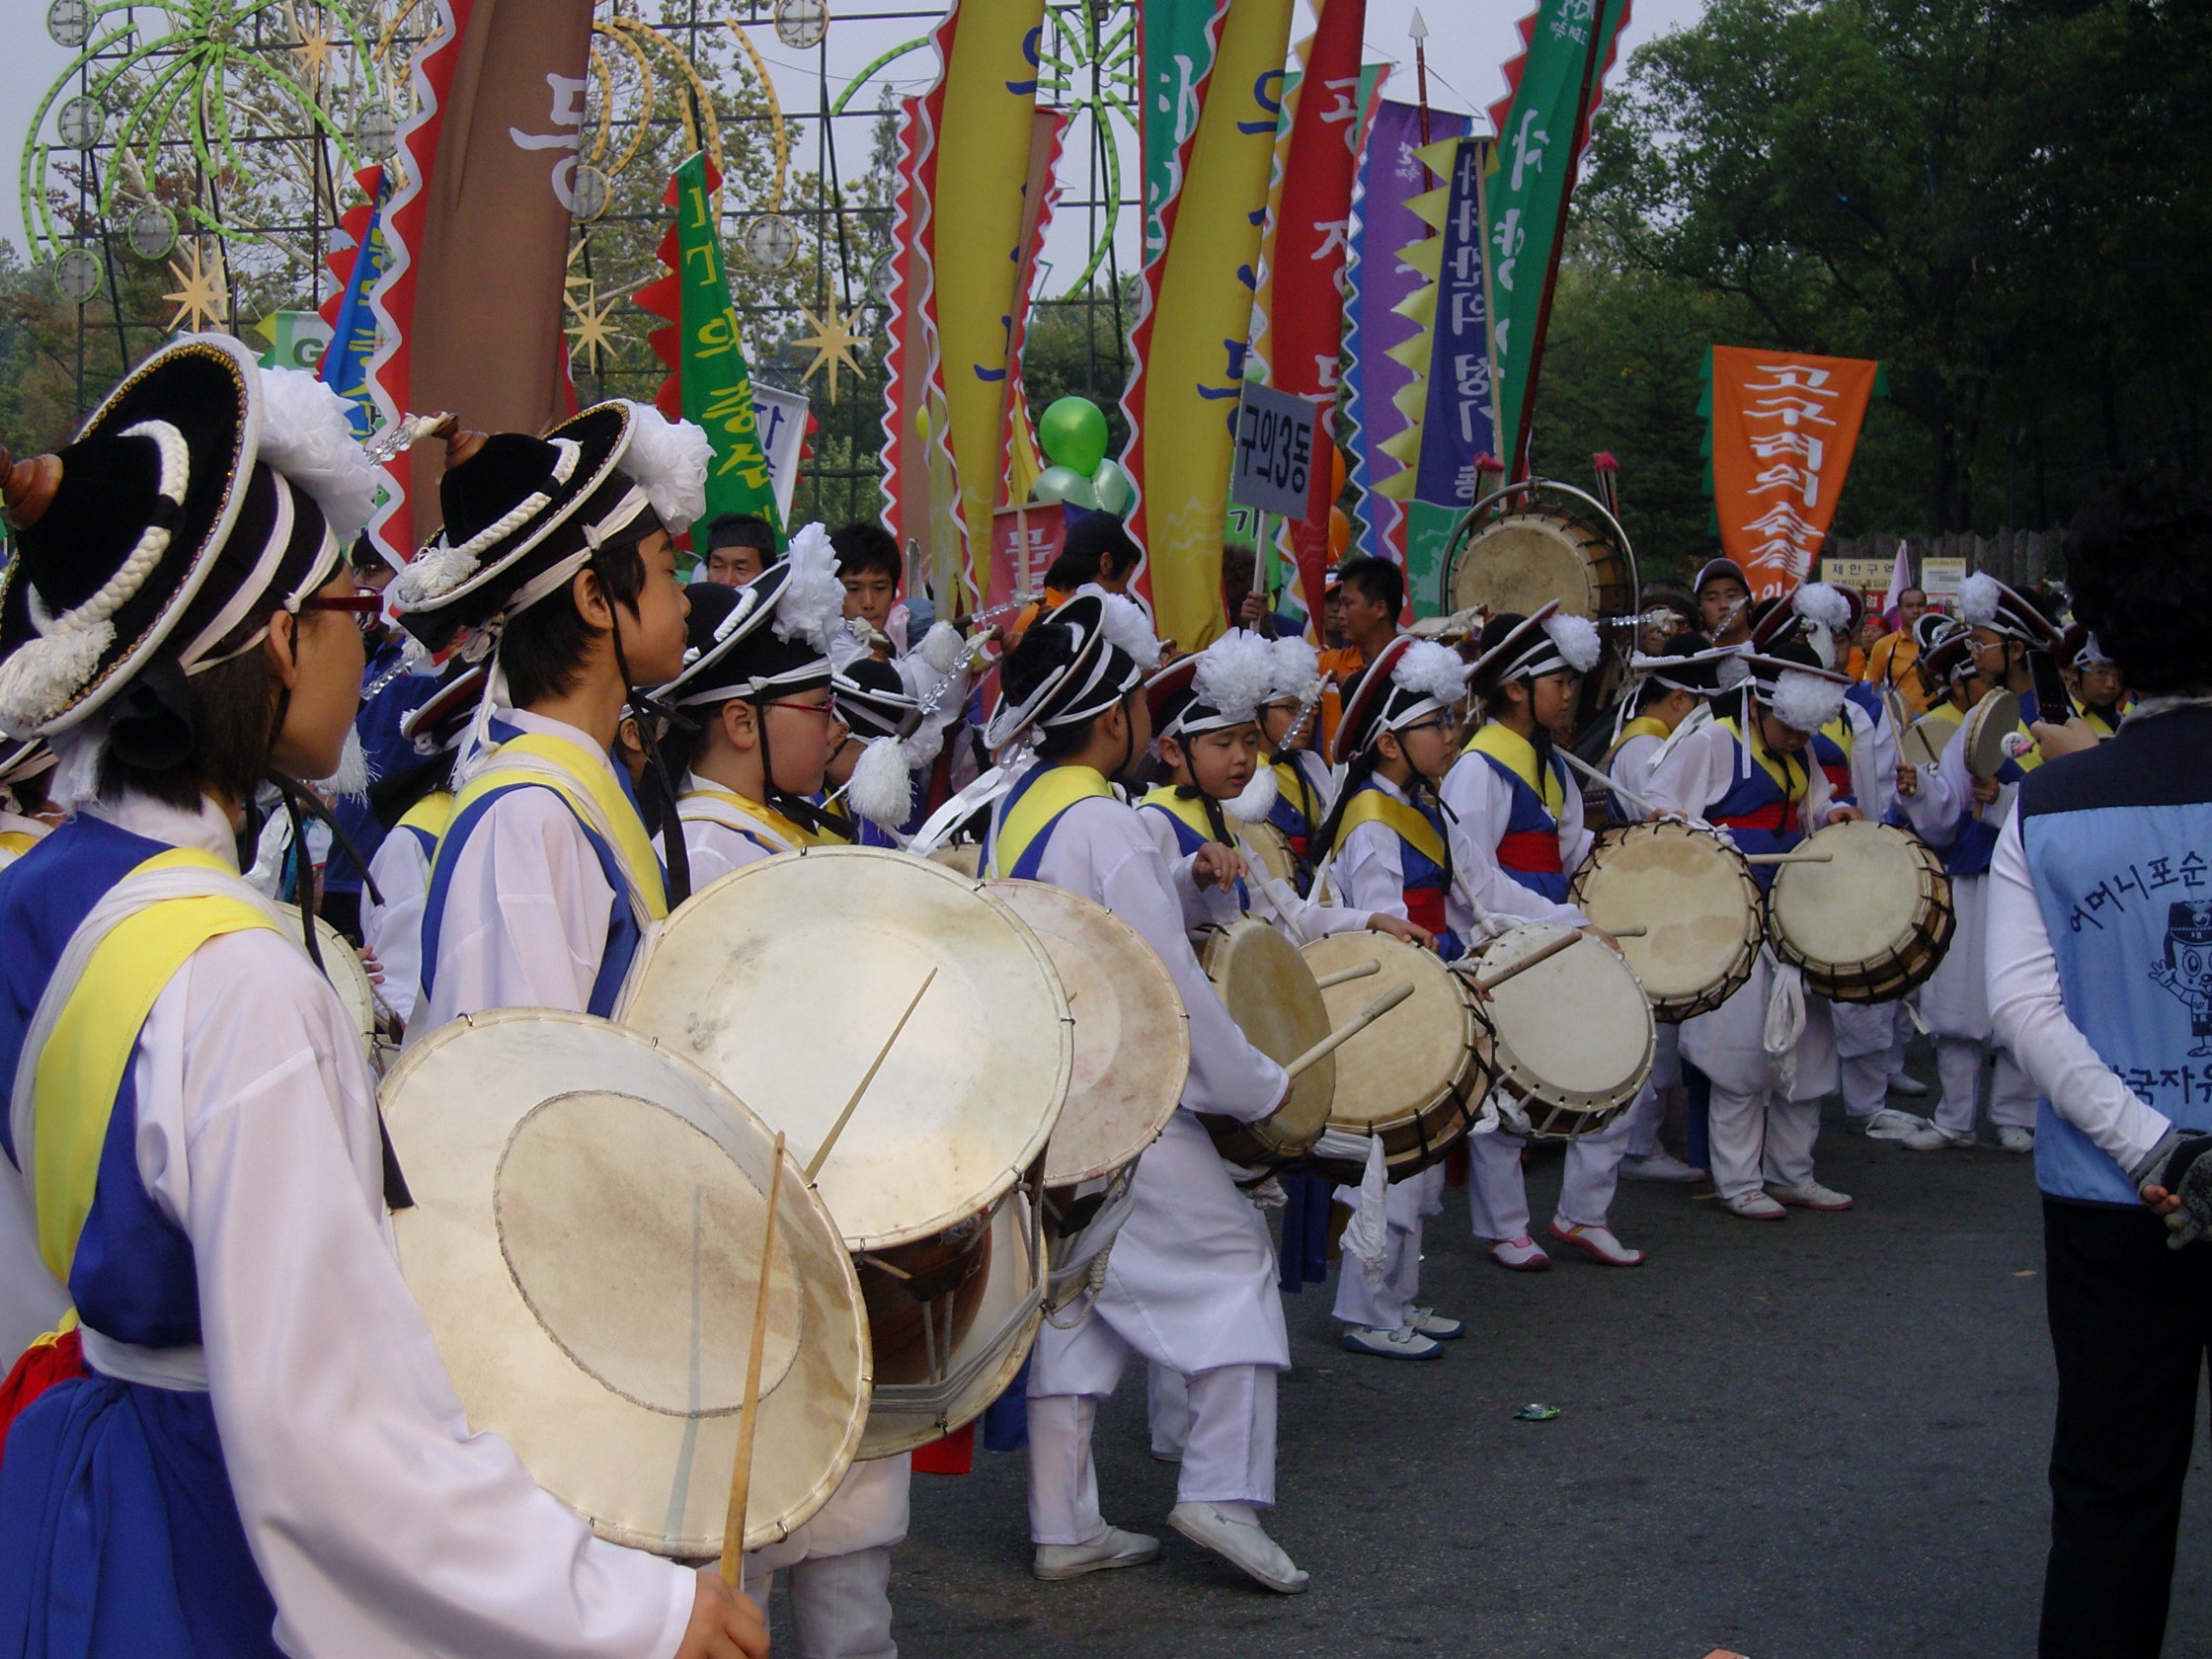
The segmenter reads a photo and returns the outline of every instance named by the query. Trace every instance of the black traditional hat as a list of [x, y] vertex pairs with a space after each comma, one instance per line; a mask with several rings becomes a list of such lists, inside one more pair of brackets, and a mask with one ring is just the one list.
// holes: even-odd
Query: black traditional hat
[[1550, 600], [1527, 616], [1507, 612], [1488, 620], [1470, 646], [1462, 646], [1462, 653], [1471, 661], [1470, 683], [1486, 695], [1513, 681], [1561, 672], [1586, 674], [1598, 665], [1603, 647], [1595, 627], [1587, 618], [1562, 613], [1558, 600]]
[[1050, 661], [1045, 672], [1020, 699], [1010, 699], [1002, 667], [1000, 695], [985, 733], [985, 742], [994, 751], [1036, 730], [1079, 724], [1105, 712], [1142, 681], [1146, 671], [1158, 663], [1159, 646], [1140, 605], [1089, 584], [1028, 629], [1016, 654], [1028, 663]]
[[1384, 731], [1398, 731], [1438, 711], [1455, 708], [1465, 694], [1468, 671], [1458, 651], [1437, 642], [1400, 634], [1389, 642], [1350, 688], [1337, 728], [1331, 758], [1335, 764], [1346, 764], [1370, 749]]
[[830, 642], [841, 615], [845, 592], [835, 574], [835, 554], [822, 525], [810, 524], [793, 536], [788, 555], [744, 589], [699, 582], [689, 587], [688, 642], [682, 670], [653, 695], [674, 706], [701, 706], [770, 693], [810, 689], [830, 684]]
[[1850, 676], [1822, 666], [1810, 645], [1791, 639], [1776, 646], [1771, 653], [1746, 653], [1739, 656], [1746, 669], [1744, 683], [1761, 704], [1786, 725], [1804, 732], [1816, 732], [1842, 714], [1846, 692], [1853, 682]]
[[1270, 642], [1256, 633], [1239, 629], [1223, 634], [1203, 651], [1187, 655], [1151, 676], [1146, 683], [1155, 737], [1179, 737], [1242, 726], [1256, 721], [1260, 705], [1269, 699], [1277, 674], [1277, 662]]
[[871, 656], [861, 656], [835, 670], [830, 681], [837, 714], [852, 734], [864, 740], [880, 738], [904, 739], [915, 729], [920, 718], [918, 701], [907, 690], [897, 669]]
[[1986, 573], [1977, 572], [1963, 580], [1958, 593], [1959, 615], [1968, 628], [1989, 628], [2004, 637], [2041, 649], [2055, 650], [2060, 642], [2059, 632], [2033, 600]]
[[1845, 653], [1847, 642], [1864, 614], [1864, 600], [1856, 591], [1824, 583], [1802, 583], [1782, 601], [1775, 601], [1763, 610], [1750, 635], [1751, 650], [1766, 653], [1788, 639], [1807, 640], [1823, 666], [1833, 669]]
[[1655, 656], [1636, 655], [1630, 666], [1642, 679], [1700, 696], [1712, 696], [1722, 689], [1719, 678], [1722, 664], [1744, 655], [1734, 647], [1707, 647], [1700, 636], [1688, 635], [1671, 642], [1666, 650]]

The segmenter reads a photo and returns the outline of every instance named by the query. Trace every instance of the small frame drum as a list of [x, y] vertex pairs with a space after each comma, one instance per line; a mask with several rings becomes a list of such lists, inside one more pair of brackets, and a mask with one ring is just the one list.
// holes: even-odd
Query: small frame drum
[[1566, 613], [1586, 617], [1625, 614], [1635, 607], [1635, 585], [1627, 562], [1608, 532], [1593, 518], [1551, 504], [1537, 504], [1499, 514], [1476, 528], [1451, 562], [1448, 604], [1456, 611], [1481, 606], [1490, 614], [1529, 614], [1555, 598]]
[[[1208, 936], [1199, 959], [1234, 1022], [1256, 1049], [1286, 1065], [1328, 1036], [1331, 1028], [1324, 996], [1298, 948], [1265, 923], [1248, 917]], [[1294, 1081], [1287, 1099], [1269, 1118], [1251, 1123], [1211, 1115], [1203, 1118], [1221, 1153], [1234, 1163], [1260, 1165], [1288, 1162], [1305, 1153], [1327, 1127], [1336, 1083], [1336, 1059], [1330, 1054], [1311, 1066]]]
[[[684, 1559], [720, 1552], [741, 1422], [774, 1151], [773, 1133], [708, 1073], [645, 1036], [586, 1015], [543, 1009], [498, 1009], [454, 1021], [417, 1041], [381, 1086], [381, 1109], [416, 1203], [391, 1217], [398, 1257], [472, 1428], [502, 1434], [537, 1481], [613, 1542]], [[787, 1156], [778, 1201], [746, 1545], [759, 1549], [805, 1524], [836, 1490], [859, 1446], [869, 1403], [870, 1340], [853, 1267], [828, 1210]]]
[[[875, 1397], [861, 1456], [886, 1457], [938, 1437], [979, 1415], [1029, 1348], [1043, 1293], [1044, 1250], [1035, 1182], [1070, 1081], [1074, 1038], [1067, 1003], [1050, 957], [1031, 929], [978, 883], [940, 864], [884, 849], [820, 848], [743, 866], [701, 890], [670, 916], [632, 971], [617, 1016], [735, 1086], [772, 1127], [783, 1129], [803, 1168], [824, 1144], [880, 1052], [883, 1071], [861, 1092], [816, 1182], [857, 1262], [875, 1339]], [[887, 1051], [882, 1047], [924, 983], [909, 1023]]]
[[1936, 855], [1909, 830], [1865, 821], [1851, 821], [1824, 827], [1800, 844], [1800, 850], [1828, 854], [1828, 861], [1778, 865], [1767, 899], [1768, 934], [1778, 958], [1802, 970], [1808, 989], [1840, 1002], [1869, 1003], [1896, 1000], [1926, 982], [1938, 966], [1956, 925], [1950, 884]]
[[[324, 972], [361, 1037], [365, 1051], [378, 1076], [386, 1070], [387, 1048], [379, 1028], [379, 1001], [356, 947], [319, 915], [315, 922]], [[276, 907], [289, 920], [290, 936], [296, 941], [302, 937], [299, 908], [290, 903], [279, 902]]]
[[1299, 861], [1283, 831], [1271, 823], [1260, 821], [1236, 825], [1236, 831], [1244, 846], [1269, 877], [1282, 881], [1296, 890], [1299, 882]]
[[[1414, 984], [1414, 997], [1348, 1040], [1335, 1053], [1341, 1068], [1327, 1128], [1330, 1132], [1382, 1140], [1391, 1181], [1407, 1178], [1437, 1163], [1466, 1136], [1490, 1087], [1491, 1031], [1466, 979], [1450, 971], [1436, 954], [1375, 931], [1346, 931], [1309, 943], [1300, 952], [1319, 982], [1373, 964], [1376, 972], [1325, 986], [1322, 992], [1331, 1027], [1351, 1022], [1382, 988], [1406, 980]], [[1365, 1161], [1313, 1155], [1307, 1167], [1342, 1184], [1359, 1185]]]
[[1607, 830], [1574, 879], [1568, 897], [1601, 929], [1643, 925], [1645, 934], [1620, 940], [1625, 959], [1641, 984], [1657, 1021], [1673, 1024], [1716, 1008], [1750, 979], [1765, 932], [1759, 890], [1745, 859], [1729, 841], [1712, 831], [1670, 821], [1650, 821]]
[[2009, 740], [2020, 729], [2020, 706], [2016, 695], [2003, 687], [1991, 689], [1965, 717], [1959, 735], [1966, 748], [1964, 754], [1968, 773], [1975, 778], [1995, 777], [2010, 757]]
[[[1653, 1065], [1656, 1039], [1651, 1005], [1627, 965], [1602, 942], [1587, 937], [1496, 986], [1484, 1006], [1495, 1033], [1491, 1058], [1500, 1089], [1516, 1100], [1534, 1139], [1565, 1141], [1603, 1129], [1634, 1100]], [[1534, 923], [1512, 928], [1463, 961], [1461, 970], [1488, 977], [1547, 944], [1567, 929], [1553, 924]]]
[[1179, 1104], [1189, 1065], [1188, 1017], [1173, 979], [1146, 940], [1112, 911], [1065, 889], [1031, 881], [1003, 880], [988, 883], [986, 892], [1011, 908], [1037, 933], [1060, 975], [1075, 1024], [1073, 1067], [1068, 1096], [1047, 1148], [1043, 1205], [1050, 1273], [1045, 1304], [1050, 1313], [1075, 1302], [1129, 1213], [1125, 1195], [1138, 1158], [1161, 1133]]

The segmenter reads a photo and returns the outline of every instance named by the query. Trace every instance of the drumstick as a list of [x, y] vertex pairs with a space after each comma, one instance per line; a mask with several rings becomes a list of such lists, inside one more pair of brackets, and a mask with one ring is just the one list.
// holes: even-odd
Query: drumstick
[[1374, 976], [1381, 971], [1381, 961], [1371, 960], [1316, 978], [1317, 988], [1324, 989], [1359, 979]]
[[743, 1407], [728, 1505], [724, 1542], [719, 1561], [719, 1577], [733, 1589], [742, 1589], [746, 1525], [757, 1417], [757, 1413], [780, 1188], [784, 1164], [785, 1135], [779, 1130], [775, 1142], [772, 1176], [767, 1203], [761, 1262], [750, 1336]]
[[1500, 968], [1494, 974], [1472, 977], [1472, 983], [1476, 990], [1485, 993], [1514, 977], [1570, 948], [1585, 936], [1578, 930], [1563, 932], [1528, 955]]
[[1288, 1076], [1294, 1080], [1305, 1070], [1384, 1014], [1411, 996], [1415, 988], [1413, 982], [1400, 982], [1343, 1026], [1336, 1028], [1309, 1049], [1285, 1066]]
[[1568, 750], [1555, 747], [1552, 752], [1574, 769], [1604, 788], [1618, 794], [1632, 805], [1652, 814], [1661, 814], [1664, 810], [1649, 800], [1629, 790], [1599, 769], [1587, 763]]
[[804, 1171], [804, 1177], [811, 1185], [822, 1168], [856, 1108], [908, 1020], [937, 975], [937, 968], [932, 967], [874, 1059], [822, 1143], [817, 1148]]
[[1757, 865], [1770, 865], [1796, 864], [1833, 861], [1833, 853], [1825, 851], [1790, 851], [1786, 852], [1751, 853], [1743, 855], [1747, 863]]
[[1643, 923], [1630, 926], [1610, 928], [1605, 930], [1614, 938], [1641, 938], [1647, 935], [1648, 929]]

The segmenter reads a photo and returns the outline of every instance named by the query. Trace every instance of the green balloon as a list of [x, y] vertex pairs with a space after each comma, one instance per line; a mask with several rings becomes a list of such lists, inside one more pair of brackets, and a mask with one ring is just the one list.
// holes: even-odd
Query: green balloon
[[1046, 503], [1063, 502], [1083, 509], [1095, 509], [1098, 505], [1090, 479], [1066, 466], [1057, 464], [1047, 468], [1039, 477], [1032, 493], [1035, 500]]
[[1136, 498], [1135, 482], [1117, 461], [1102, 460], [1091, 478], [1090, 483], [1099, 509], [1119, 516], [1124, 515], [1133, 508]]
[[1087, 478], [1105, 457], [1108, 440], [1106, 417], [1096, 404], [1082, 397], [1070, 396], [1058, 399], [1044, 411], [1039, 428], [1040, 441], [1048, 459]]

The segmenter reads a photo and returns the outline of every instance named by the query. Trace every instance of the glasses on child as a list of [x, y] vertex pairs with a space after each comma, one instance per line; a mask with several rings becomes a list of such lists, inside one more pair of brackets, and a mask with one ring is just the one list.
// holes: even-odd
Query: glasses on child
[[301, 602], [300, 610], [305, 611], [335, 611], [353, 614], [357, 628], [365, 634], [375, 632], [383, 606], [382, 596], [374, 592], [362, 591], [351, 594], [341, 595], [313, 595]]

